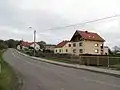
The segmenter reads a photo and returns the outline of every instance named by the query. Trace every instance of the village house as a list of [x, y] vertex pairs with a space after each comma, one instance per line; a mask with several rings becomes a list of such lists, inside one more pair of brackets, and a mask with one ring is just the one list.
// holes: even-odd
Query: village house
[[[84, 54], [99, 55], [108, 55], [108, 50], [106, 46], [104, 49], [104, 44], [105, 40], [100, 36], [96, 33], [85, 31], [79, 31], [77, 30], [74, 34], [70, 41], [66, 41], [66, 40], [59, 43], [54, 50], [55, 55], [56, 53], [63, 54], [68, 54], [79, 55]], [[105, 48], [105, 52], [104, 50]]]
[[[34, 49], [34, 42], [26, 42], [22, 41], [20, 45], [17, 46], [17, 49], [20, 50], [22, 49], [23, 50], [27, 49], [32, 48]], [[35, 41], [35, 50], [38, 51], [40, 50], [40, 47]]]
[[45, 50], [54, 51], [54, 50], [56, 46], [57, 45], [47, 44], [45, 46]]

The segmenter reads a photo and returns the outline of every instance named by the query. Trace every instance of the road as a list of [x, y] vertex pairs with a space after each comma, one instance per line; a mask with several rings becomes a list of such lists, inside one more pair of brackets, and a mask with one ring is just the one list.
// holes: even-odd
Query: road
[[8, 49], [4, 54], [4, 59], [16, 70], [21, 73], [24, 84], [22, 90], [120, 90], [120, 78], [103, 74], [93, 72], [77, 69], [65, 67], [55, 65], [39, 61], [34, 60], [27, 57], [21, 55], [13, 49]]

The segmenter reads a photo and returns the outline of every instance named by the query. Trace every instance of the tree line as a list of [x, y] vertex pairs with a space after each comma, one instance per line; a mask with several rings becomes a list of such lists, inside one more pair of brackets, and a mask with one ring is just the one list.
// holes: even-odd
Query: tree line
[[[0, 50], [3, 49], [12, 48], [16, 48], [18, 44], [19, 45], [20, 45], [22, 41], [20, 40], [8, 39], [10, 40], [0, 40]], [[41, 41], [37, 42], [40, 46], [43, 50], [44, 49], [46, 44], [46, 42], [44, 41]]]
[[[18, 44], [19, 45], [20, 45], [22, 41], [20, 40], [8, 39], [10, 40], [0, 40], [0, 50], [3, 49], [12, 48], [16, 48]], [[112, 54], [117, 54], [115, 53], [120, 52], [120, 46], [115, 46], [111, 49], [113, 50], [109, 49], [109, 53]], [[44, 49], [46, 44], [48, 44], [44, 41], [38, 41], [40, 42], [36, 42], [40, 45], [41, 49]]]

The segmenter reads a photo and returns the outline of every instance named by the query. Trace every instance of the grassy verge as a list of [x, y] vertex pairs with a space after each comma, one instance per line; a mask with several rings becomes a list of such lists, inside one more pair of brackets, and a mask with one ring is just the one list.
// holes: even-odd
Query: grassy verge
[[5, 62], [2, 56], [2, 54], [0, 51], [0, 58], [1, 70], [2, 68], [0, 75], [0, 90], [15, 90], [17, 85], [17, 80], [18, 80], [15, 73], [14, 72], [11, 66], [7, 65], [9, 64]]
[[[68, 57], [64, 56], [66, 57], [62, 56], [56, 56], [50, 53], [51, 54], [47, 53], [38, 53], [40, 52], [36, 53], [36, 57], [44, 58], [45, 59], [54, 61], [67, 63], [72, 64], [78, 64], [82, 65], [93, 66], [103, 68], [108, 68], [108, 56], [103, 57], [105, 56], [98, 56], [100, 57], [96, 56], [81, 56], [80, 58], [76, 57], [71, 57], [73, 58], [66, 56]], [[109, 57], [110, 69], [119, 70], [120, 70], [120, 58], [114, 57]], [[20, 51], [23, 53], [27, 54], [31, 56], [33, 56], [33, 52], [27, 51]], [[99, 63], [98, 65], [98, 61], [99, 59]]]
[[117, 65], [110, 65], [110, 67], [116, 70], [120, 70], [120, 64], [115, 64]]
[[[66, 63], [73, 64], [73, 63], [66, 59], [53, 58], [52, 57], [50, 58], [44, 58], [46, 59], [54, 61], [62, 62]], [[42, 56], [41, 58], [43, 58]]]

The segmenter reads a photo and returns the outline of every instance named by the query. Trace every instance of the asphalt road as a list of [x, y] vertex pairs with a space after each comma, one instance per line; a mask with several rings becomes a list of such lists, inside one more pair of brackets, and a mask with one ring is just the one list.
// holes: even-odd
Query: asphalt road
[[16, 70], [22, 74], [22, 78], [24, 81], [23, 89], [21, 90], [120, 90], [120, 78], [119, 78], [112, 76], [102, 74], [88, 71], [77, 69], [64, 67], [51, 64], [34, 60], [27, 57], [23, 56], [18, 53], [13, 49], [10, 49], [4, 53], [4, 57], [7, 62]]

